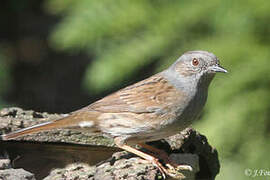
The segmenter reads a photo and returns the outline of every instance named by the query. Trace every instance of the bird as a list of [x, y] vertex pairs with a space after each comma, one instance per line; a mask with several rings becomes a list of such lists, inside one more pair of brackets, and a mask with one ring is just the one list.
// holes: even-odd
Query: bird
[[[227, 70], [220, 65], [219, 60], [213, 53], [201, 50], [187, 51], [182, 55], [170, 66], [164, 70], [143, 80], [119, 90], [83, 108], [70, 113], [65, 117], [18, 130], [10, 133], [1, 135], [0, 139], [5, 140], [13, 139], [24, 135], [57, 129], [74, 129], [80, 131], [86, 131], [92, 133], [97, 133], [112, 138], [116, 146], [123, 150], [134, 154], [144, 159], [145, 161], [150, 162], [159, 169], [163, 177], [175, 175], [171, 170], [175, 166], [168, 158], [164, 151], [153, 147], [145, 143], [159, 140], [176, 134], [188, 127], [196, 120], [202, 111], [207, 99], [209, 86], [217, 72], [227, 73]], [[135, 144], [157, 154], [157, 156], [142, 151], [135, 146]], [[166, 159], [167, 164], [163, 165], [159, 159]], [[188, 166], [182, 166], [183, 170]]]

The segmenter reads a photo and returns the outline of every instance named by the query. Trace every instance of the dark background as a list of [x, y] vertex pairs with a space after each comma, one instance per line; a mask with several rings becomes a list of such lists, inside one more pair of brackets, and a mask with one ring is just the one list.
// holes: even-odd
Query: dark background
[[49, 47], [47, 39], [50, 31], [56, 23], [60, 21], [59, 17], [50, 15], [44, 12], [42, 8], [43, 1], [13, 1], [5, 0], [0, 7], [1, 17], [1, 39], [2, 51], [7, 57], [6, 63], [9, 69], [8, 80], [7, 84], [9, 89], [3, 95], [3, 101], [16, 105], [26, 109], [33, 109], [38, 111], [59, 112], [68, 112], [76, 109], [88, 104], [91, 100], [91, 95], [82, 90], [81, 83], [87, 67], [90, 63], [92, 58], [82, 53], [74, 55], [56, 51]]
[[147, 1], [140, 0], [136, 1], [125, 0], [113, 1], [107, 0], [101, 1], [29, 0], [2, 0], [0, 8], [0, 107], [18, 106], [25, 109], [61, 113], [66, 113], [80, 108], [108, 94], [164, 69], [172, 63], [185, 51], [201, 49], [210, 51], [218, 56], [223, 66], [229, 70], [230, 74], [218, 74], [210, 88], [208, 101], [202, 117], [194, 126], [198, 130], [207, 136], [211, 144], [217, 148], [221, 162], [221, 172], [217, 179], [246, 179], [245, 169], [257, 170], [270, 168], [269, 150], [270, 126], [270, 69], [269, 65], [270, 53], [270, 2], [261, 0], [217, 1], [213, 0], [199, 1], [192, 0], [176, 1], [151, 0]]

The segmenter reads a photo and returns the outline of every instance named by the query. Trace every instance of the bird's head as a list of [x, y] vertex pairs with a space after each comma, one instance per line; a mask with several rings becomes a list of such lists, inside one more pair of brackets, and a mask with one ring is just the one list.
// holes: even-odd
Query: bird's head
[[205, 85], [208, 86], [216, 73], [218, 72], [227, 73], [227, 70], [220, 66], [218, 58], [212, 53], [205, 51], [188, 51], [181, 56], [169, 69], [171, 69], [177, 79], [182, 81], [197, 82], [201, 82]]

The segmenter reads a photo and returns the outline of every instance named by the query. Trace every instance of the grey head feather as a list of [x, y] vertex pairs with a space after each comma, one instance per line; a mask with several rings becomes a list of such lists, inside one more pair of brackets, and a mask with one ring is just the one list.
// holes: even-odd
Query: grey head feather
[[[205, 51], [198, 50], [196, 51], [189, 51], [185, 53], [180, 57], [166, 70], [162, 72], [163, 76], [172, 84], [178, 89], [186, 93], [195, 93], [192, 91], [196, 91], [199, 88], [205, 88], [207, 89], [210, 83], [214, 76], [214, 73], [208, 73], [208, 67], [219, 63], [217, 57], [212, 53]], [[201, 63], [199, 68], [193, 67], [192, 65], [192, 61], [194, 58], [198, 59]]]

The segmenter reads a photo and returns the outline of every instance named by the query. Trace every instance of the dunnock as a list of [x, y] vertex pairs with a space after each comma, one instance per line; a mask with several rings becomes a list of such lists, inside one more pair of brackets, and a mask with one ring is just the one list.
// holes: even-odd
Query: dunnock
[[[160, 150], [154, 148], [144, 143], [150, 141], [158, 140], [175, 134], [187, 127], [196, 119], [202, 110], [207, 98], [209, 84], [212, 80], [216, 72], [228, 72], [220, 66], [217, 58], [214, 54], [204, 51], [190, 51], [185, 53], [173, 64], [167, 69], [144, 80], [120, 90], [93, 103], [86, 107], [71, 113], [66, 117], [52, 121], [40, 124], [3, 135], [0, 137], [4, 140], [12, 139], [23, 135], [45, 131], [57, 128], [69, 128], [98, 133], [111, 137], [119, 148], [135, 154], [149, 161], [159, 168], [163, 176], [166, 174], [173, 176], [170, 170], [171, 166], [169, 160], [165, 167], [161, 164], [158, 158], [130, 146], [137, 144], [155, 153], [163, 155]], [[181, 169], [185, 169], [184, 165]]]

